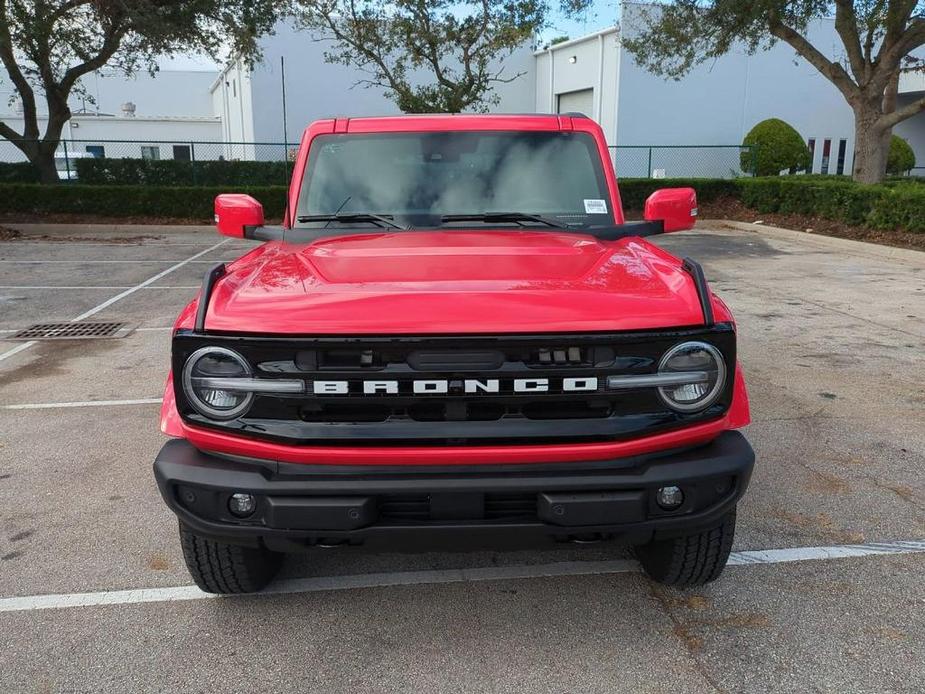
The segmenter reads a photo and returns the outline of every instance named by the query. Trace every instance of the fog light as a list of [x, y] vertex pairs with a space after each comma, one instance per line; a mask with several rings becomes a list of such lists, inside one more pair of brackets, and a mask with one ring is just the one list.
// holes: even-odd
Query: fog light
[[684, 500], [684, 495], [681, 489], [677, 486], [667, 486], [658, 489], [656, 495], [656, 502], [663, 510], [674, 510], [680, 507]]
[[229, 499], [228, 506], [230, 511], [234, 516], [242, 518], [246, 517], [252, 514], [256, 507], [256, 500], [253, 495], [245, 493], [234, 493]]

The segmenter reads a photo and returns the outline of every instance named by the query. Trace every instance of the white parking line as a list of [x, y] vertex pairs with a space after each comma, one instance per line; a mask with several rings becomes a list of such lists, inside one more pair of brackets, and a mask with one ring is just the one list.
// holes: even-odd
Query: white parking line
[[[155, 264], [164, 264], [180, 262], [183, 259], [152, 259], [148, 260], [128, 259], [123, 260], [117, 259], [95, 259], [73, 260], [37, 260], [1, 259], [0, 263], [7, 264], [27, 264], [31, 265], [46, 264]], [[188, 262], [193, 263], [212, 263], [212, 260], [196, 260]]]
[[[177, 263], [144, 281], [114, 296], [71, 320], [70, 322], [78, 322], [94, 315], [120, 300], [156, 282], [167, 275], [192, 262], [204, 255], [213, 251], [231, 241], [231, 239], [225, 239], [193, 255], [186, 259]], [[0, 354], [0, 362], [36, 345], [38, 341], [29, 341]]]
[[4, 405], [0, 405], [0, 409], [5, 410], [26, 410], [49, 409], [112, 406], [146, 405], [155, 404], [161, 404], [162, 398], [144, 398], [142, 399], [110, 400], [90, 401], [61, 402], [53, 403], [33, 403]]
[[[276, 581], [259, 595], [299, 594], [324, 591], [501, 580], [628, 573], [639, 571], [638, 564], [630, 559], [604, 561], [579, 561], [534, 565], [524, 565], [333, 576]], [[218, 596], [203, 592], [194, 586], [164, 587], [82, 593], [25, 596], [0, 599], [0, 612], [15, 612], [66, 608], [196, 600], [218, 598], [235, 599], [239, 596]], [[779, 549], [735, 552], [730, 555], [729, 563], [734, 566], [785, 563], [890, 554], [925, 553], [925, 540], [915, 540], [857, 545]]]
[[[17, 285], [0, 285], [0, 290], [105, 290], [132, 289], [131, 285], [119, 286], [102, 285], [100, 286], [90, 286], [82, 285], [78, 286], [42, 285], [29, 285], [25, 286]], [[170, 286], [158, 285], [156, 286], [148, 286], [141, 288], [147, 290], [172, 289], [180, 289], [184, 290], [199, 289], [200, 285], [178, 286]]]

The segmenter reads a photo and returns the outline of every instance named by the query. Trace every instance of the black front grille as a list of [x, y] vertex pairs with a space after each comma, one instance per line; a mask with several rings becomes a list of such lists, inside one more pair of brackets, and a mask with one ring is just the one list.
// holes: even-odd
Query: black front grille
[[[503, 494], [493, 493], [479, 494], [481, 503], [473, 504], [474, 508], [481, 509], [470, 513], [460, 512], [455, 519], [468, 521], [483, 520], [516, 520], [537, 519], [537, 494], [528, 492]], [[384, 521], [397, 523], [402, 522], [424, 522], [447, 519], [439, 517], [439, 512], [432, 511], [431, 496], [427, 494], [417, 495], [383, 495], [378, 498], [379, 517]]]
[[[667, 408], [653, 388], [611, 391], [606, 388], [607, 376], [654, 374], [664, 353], [679, 342], [694, 339], [709, 341], [723, 352], [729, 374], [735, 373], [735, 338], [731, 324], [671, 331], [607, 334], [482, 337], [288, 338], [259, 338], [178, 333], [174, 340], [174, 373], [179, 375], [190, 353], [205, 345], [221, 345], [241, 353], [255, 368], [256, 377], [305, 380], [305, 394], [259, 394], [250, 409], [238, 419], [218, 423], [197, 413], [187, 402], [178, 378], [174, 379], [180, 416], [192, 423], [252, 437], [301, 445], [453, 445], [515, 444], [602, 441], [629, 438], [720, 416], [731, 402], [732, 378], [718, 402], [699, 414], [681, 414]], [[517, 383], [545, 384], [544, 390], [517, 390]]]

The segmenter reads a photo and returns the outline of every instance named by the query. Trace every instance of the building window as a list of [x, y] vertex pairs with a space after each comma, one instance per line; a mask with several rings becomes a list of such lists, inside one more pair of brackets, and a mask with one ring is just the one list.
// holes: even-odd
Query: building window
[[837, 175], [843, 175], [845, 172], [845, 166], [847, 142], [847, 139], [840, 139], [839, 144], [836, 171]]
[[810, 174], [814, 171], [815, 153], [816, 146], [816, 142], [815, 138], [810, 138], [808, 141], [808, 147], [810, 154], [810, 164], [807, 170]]
[[155, 160], [155, 161], [160, 159], [160, 151], [159, 146], [141, 146], [141, 155], [142, 159], [151, 160]]
[[829, 172], [829, 167], [831, 151], [831, 139], [825, 139], [823, 143], [822, 162], [821, 161], [820, 173], [826, 176]]
[[95, 158], [105, 158], [105, 151], [104, 146], [100, 145], [87, 145], [85, 149], [87, 153], [91, 154]]
[[190, 145], [173, 145], [173, 159], [181, 161], [191, 161], [192, 159]]

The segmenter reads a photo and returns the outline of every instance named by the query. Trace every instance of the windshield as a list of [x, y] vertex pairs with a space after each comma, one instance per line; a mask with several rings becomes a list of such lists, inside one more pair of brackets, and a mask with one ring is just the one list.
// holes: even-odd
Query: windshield
[[[326, 226], [332, 222], [305, 218], [341, 215], [342, 221], [357, 222], [356, 214], [374, 214], [420, 226], [459, 225], [462, 221], [443, 219], [448, 216], [477, 217], [484, 214], [513, 213], [542, 216], [564, 226], [611, 225], [614, 220], [596, 142], [587, 133], [539, 132], [462, 132], [323, 135], [312, 142], [298, 205], [299, 226]], [[478, 225], [479, 219], [466, 219], [465, 226]], [[531, 224], [531, 220], [511, 220], [507, 223]]]

